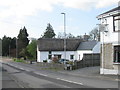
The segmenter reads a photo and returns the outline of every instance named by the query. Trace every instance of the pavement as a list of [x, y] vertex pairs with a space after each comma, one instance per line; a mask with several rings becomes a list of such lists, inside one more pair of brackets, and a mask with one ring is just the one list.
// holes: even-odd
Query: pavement
[[[56, 72], [68, 75], [71, 75], [79, 77], [79, 76], [82, 77], [96, 78], [106, 80], [119, 81], [120, 81], [120, 76], [116, 75], [101, 75], [100, 72], [100, 66], [93, 66], [95, 67], [90, 67], [82, 68], [75, 70], [55, 70], [57, 71], [53, 70], [52, 71], [52, 72]], [[35, 62], [34, 64], [27, 64], [33, 66], [33, 68], [35, 67], [38, 68], [42, 66], [38, 66]], [[17, 62], [14, 62], [9, 59], [7, 59], [7, 62], [15, 63]]]

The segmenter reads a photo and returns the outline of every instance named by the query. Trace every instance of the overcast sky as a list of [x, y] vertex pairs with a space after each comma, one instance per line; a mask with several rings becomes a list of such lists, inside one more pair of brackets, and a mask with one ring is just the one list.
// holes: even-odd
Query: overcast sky
[[76, 36], [77, 35], [82, 35], [86, 33], [88, 34], [99, 22], [96, 18], [96, 16], [113, 8], [117, 7], [118, 3], [119, 0], [0, 0], [0, 38], [4, 36], [5, 35], [11, 37], [16, 37], [18, 34], [20, 29], [24, 27], [24, 25], [27, 29], [29, 36], [30, 37], [39, 38], [44, 31], [45, 31], [47, 24], [47, 23], [51, 23], [56, 34], [57, 34], [64, 31], [63, 28], [63, 15], [60, 13], [65, 12], [66, 14], [66, 27], [67, 25], [66, 31], [67, 33], [71, 33]]

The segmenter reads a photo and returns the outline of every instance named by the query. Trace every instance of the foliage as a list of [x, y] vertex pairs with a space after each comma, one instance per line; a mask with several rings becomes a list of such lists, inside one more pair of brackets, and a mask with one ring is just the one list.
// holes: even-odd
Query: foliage
[[90, 37], [91, 40], [95, 40], [100, 41], [100, 35], [99, 31], [97, 27], [96, 27], [89, 33]]
[[44, 34], [42, 38], [54, 38], [56, 34], [54, 32], [53, 28], [49, 22], [47, 25], [46, 32], [45, 30]]
[[68, 61], [68, 64], [73, 65], [74, 62], [72, 61]]
[[58, 63], [59, 60], [58, 57], [52, 57], [52, 61], [55, 63]]
[[44, 60], [42, 61], [46, 63], [47, 61], [48, 60]]
[[[36, 40], [32, 40], [32, 42], [27, 46], [27, 50], [29, 54], [30, 56], [31, 54], [31, 58], [36, 60], [37, 54], [37, 41]], [[29, 57], [29, 56], [28, 55], [28, 57]]]
[[[2, 56], [7, 56], [11, 55], [15, 56], [15, 52], [13, 52], [16, 47], [16, 38], [15, 37], [13, 38], [5, 36], [2, 38]], [[12, 52], [14, 53], [11, 53]]]
[[[66, 38], [75, 38], [75, 36], [70, 33], [66, 34]], [[65, 34], [63, 33], [61, 33], [59, 32], [57, 37], [60, 38], [64, 38], [65, 36]]]
[[18, 62], [26, 62], [22, 59], [18, 59], [14, 58], [13, 61]]
[[24, 53], [22, 52], [26, 50], [23, 50], [26, 48], [29, 43], [27, 29], [25, 27], [25, 25], [23, 29], [20, 29], [20, 31], [18, 35], [18, 39], [17, 42], [18, 40], [17, 44], [18, 48], [18, 54], [20, 58], [21, 56], [20, 52], [21, 53], [24, 54], [25, 52]]

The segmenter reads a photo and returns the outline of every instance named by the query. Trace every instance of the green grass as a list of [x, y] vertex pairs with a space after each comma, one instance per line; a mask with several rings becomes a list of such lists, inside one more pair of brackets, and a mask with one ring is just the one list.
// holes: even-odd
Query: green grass
[[26, 62], [22, 59], [18, 59], [14, 58], [13, 61], [18, 62]]

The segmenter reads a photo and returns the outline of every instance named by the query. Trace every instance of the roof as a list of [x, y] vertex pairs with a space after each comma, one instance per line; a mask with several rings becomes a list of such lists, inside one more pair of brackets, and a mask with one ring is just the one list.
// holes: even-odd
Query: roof
[[[55, 39], [47, 38], [42, 38], [38, 39], [38, 50], [41, 51], [64, 51], [64, 39], [59, 39], [53, 38]], [[81, 39], [66, 39], [66, 51], [73, 51], [77, 50], [78, 47], [81, 41]]]
[[99, 41], [88, 41], [86, 42], [81, 42], [78, 48], [76, 49], [79, 50], [92, 50], [94, 47], [98, 42]]
[[97, 18], [100, 18], [107, 15], [108, 13], [108, 16], [111, 16], [115, 14], [116, 16], [116, 14], [120, 14], [120, 6], [117, 7], [112, 9], [108, 11], [97, 16]]

